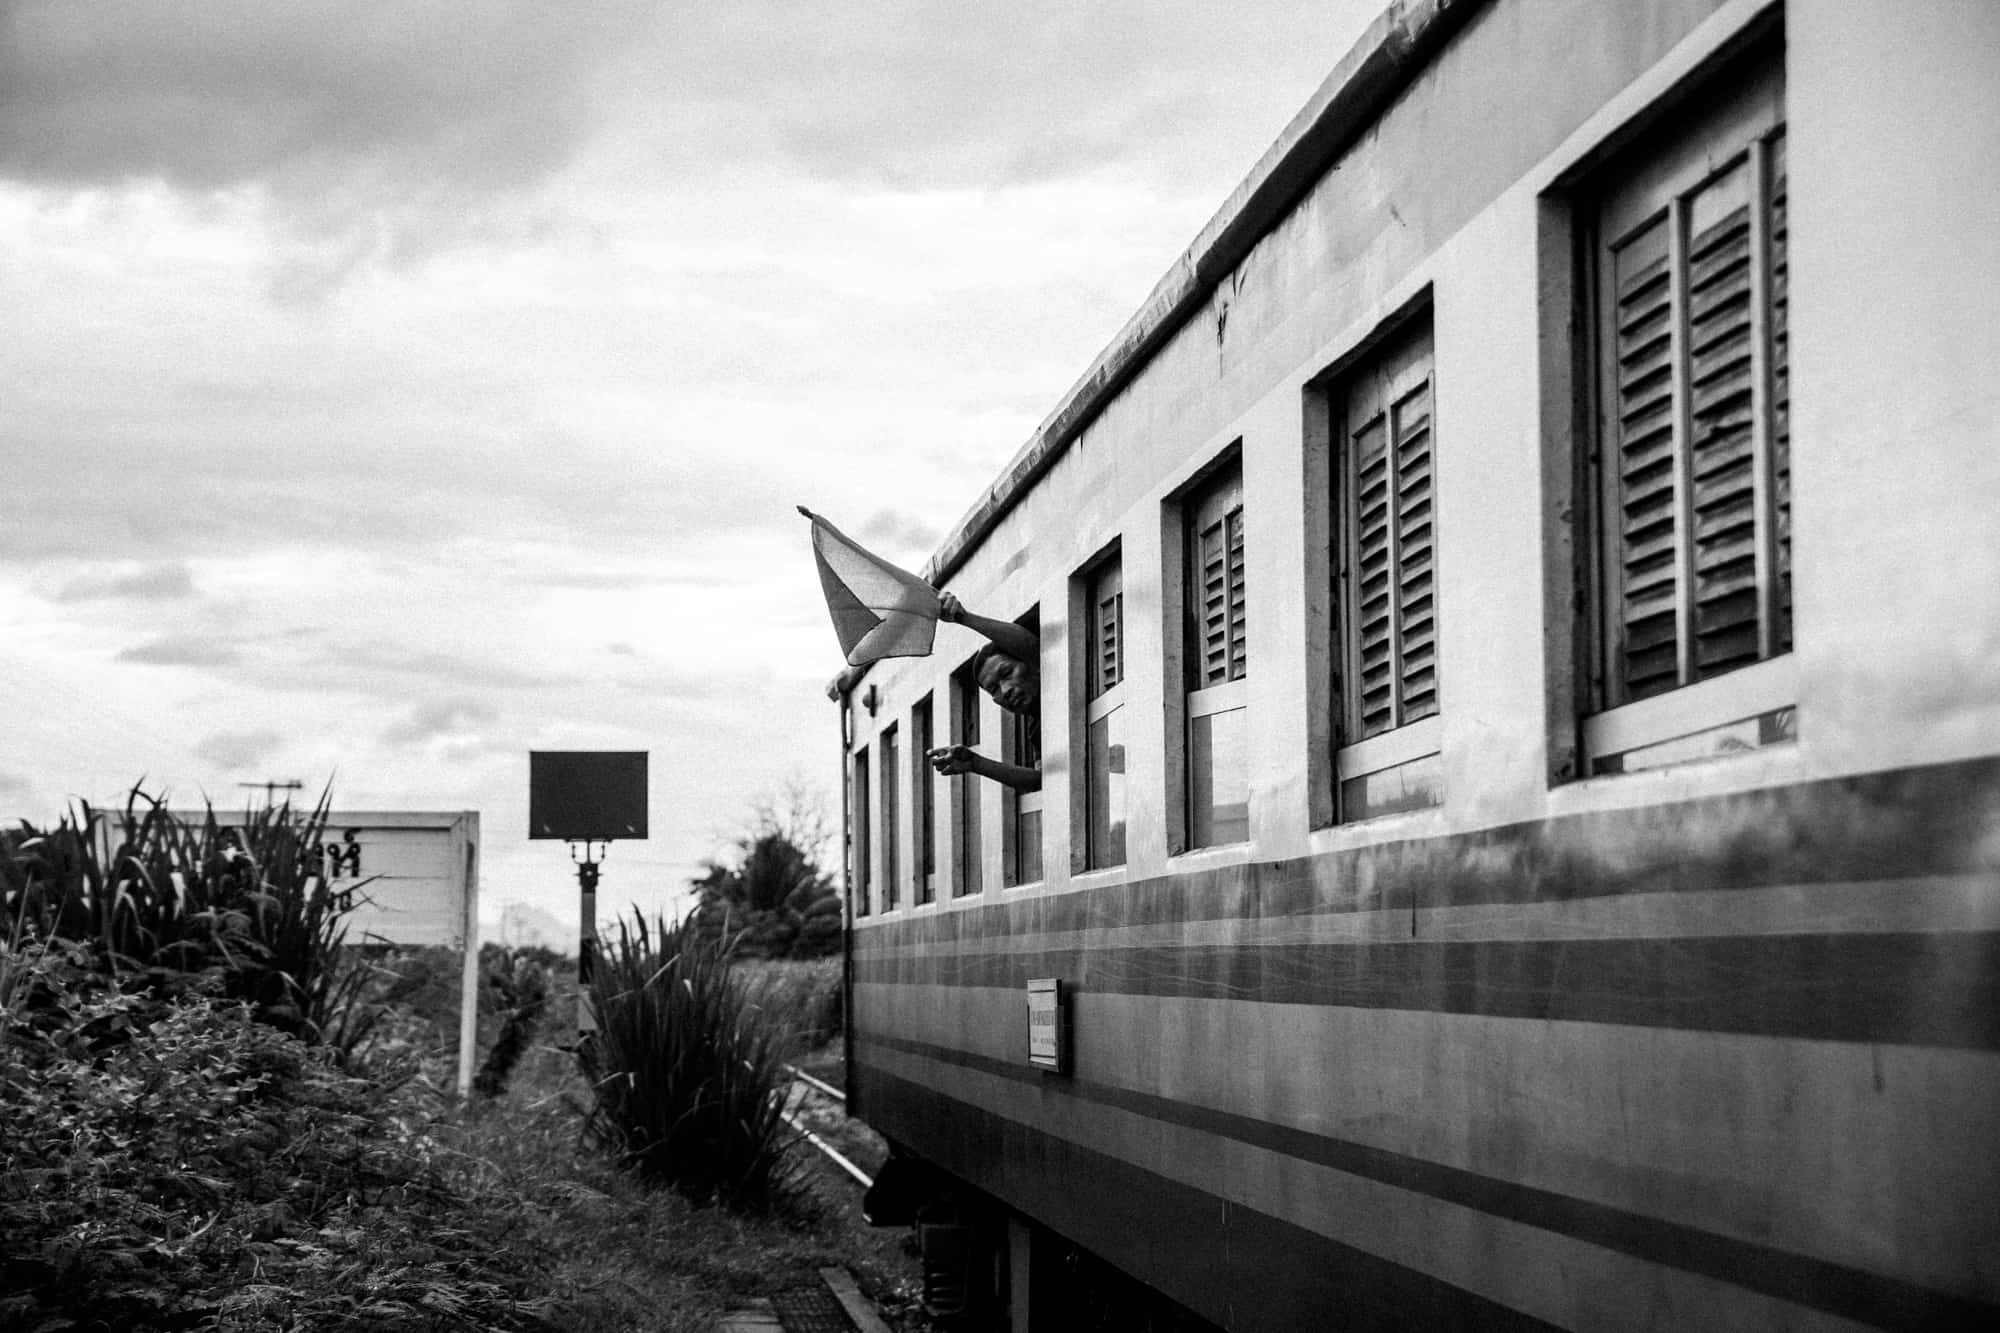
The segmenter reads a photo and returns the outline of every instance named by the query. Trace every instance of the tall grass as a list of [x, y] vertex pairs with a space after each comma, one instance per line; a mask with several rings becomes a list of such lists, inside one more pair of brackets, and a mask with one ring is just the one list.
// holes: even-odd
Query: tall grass
[[250, 1004], [265, 1023], [309, 1040], [343, 1046], [359, 1036], [351, 1022], [357, 978], [338, 969], [345, 909], [320, 870], [329, 793], [310, 811], [296, 811], [288, 804], [248, 812], [242, 825], [224, 825], [208, 805], [200, 817], [184, 817], [135, 785], [121, 810], [103, 811], [83, 801], [46, 831], [26, 823], [0, 832], [0, 907], [16, 938], [59, 939], [90, 947], [108, 972], [145, 975], [158, 986], [173, 986], [189, 975], [215, 975], [226, 998]]
[[773, 1203], [798, 1174], [797, 1137], [782, 1121], [787, 1031], [769, 1012], [749, 1000], [735, 979], [729, 946], [705, 936], [689, 919], [670, 926], [663, 916], [651, 926], [639, 915], [629, 924], [621, 918], [597, 960], [590, 990], [600, 1030], [579, 1048], [580, 1062], [594, 1095], [586, 1131], [646, 1181], [670, 1185], [695, 1199], [751, 1208]]
[[844, 1013], [841, 959], [837, 958], [752, 960], [739, 964], [735, 972], [747, 1002], [761, 1008], [780, 1030], [788, 1054], [794, 1058], [820, 1048], [843, 1031]]

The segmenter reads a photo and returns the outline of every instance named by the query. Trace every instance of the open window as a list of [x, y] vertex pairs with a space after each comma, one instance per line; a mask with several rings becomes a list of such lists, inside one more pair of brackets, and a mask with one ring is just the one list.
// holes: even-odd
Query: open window
[[[1003, 887], [1014, 887], [1037, 882], [1043, 878], [1042, 835], [1043, 791], [1023, 792], [1005, 786], [1002, 798], [1003, 830]], [[1040, 699], [1032, 712], [1018, 713], [1002, 710], [1001, 760], [1009, 764], [1039, 769], [1042, 757]], [[1032, 610], [1016, 622], [1039, 636], [1039, 613]]]
[[852, 854], [851, 881], [853, 885], [853, 912], [858, 917], [864, 917], [872, 913], [872, 821], [869, 753], [864, 746], [854, 753], [852, 776]]
[[915, 705], [912, 713], [910, 767], [914, 809], [912, 825], [912, 882], [914, 903], [920, 905], [934, 902], [936, 887], [935, 821], [935, 772], [929, 760], [929, 752], [934, 746], [932, 697], [927, 694]]
[[899, 895], [899, 853], [900, 827], [898, 793], [898, 745], [895, 725], [883, 729], [879, 740], [882, 871], [882, 911], [892, 911], [897, 908]]
[[[965, 896], [981, 892], [983, 851], [981, 811], [981, 779], [968, 773], [948, 778], [954, 851], [953, 896]], [[951, 741], [978, 750], [981, 738], [981, 695], [970, 663], [953, 672], [950, 681]]]
[[1080, 724], [1083, 781], [1073, 789], [1072, 826], [1083, 830], [1084, 836], [1073, 842], [1072, 869], [1082, 871], [1124, 865], [1127, 804], [1126, 757], [1129, 716], [1124, 707], [1125, 642], [1122, 560], [1116, 547], [1090, 565], [1072, 581], [1071, 618], [1073, 647], [1081, 655], [1072, 661], [1071, 678], [1079, 695], [1073, 714], [1072, 735]]
[[1183, 499], [1182, 662], [1185, 680], [1187, 841], [1191, 848], [1245, 841], [1248, 837], [1248, 711], [1244, 498], [1240, 459], [1234, 458]]
[[1792, 657], [1788, 354], [1788, 232], [1782, 55], [1774, 51], [1702, 99], [1701, 109], [1638, 139], [1582, 195], [1581, 282], [1591, 317], [1588, 368], [1593, 403], [1583, 481], [1593, 521], [1583, 574], [1589, 589], [1582, 743], [1586, 774], [1632, 771], [1795, 739], [1797, 686]]

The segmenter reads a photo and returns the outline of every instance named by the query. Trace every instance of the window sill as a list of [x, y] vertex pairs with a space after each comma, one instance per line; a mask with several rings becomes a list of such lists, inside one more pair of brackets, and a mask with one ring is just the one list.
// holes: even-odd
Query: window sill
[[1178, 872], [1239, 863], [1248, 860], [1253, 844], [1247, 840], [1192, 848], [1168, 856], [1167, 861], [1169, 869]]
[[1616, 776], [1732, 757], [1796, 741], [1797, 662], [1795, 654], [1789, 653], [1733, 672], [1585, 718], [1582, 727], [1586, 772], [1591, 778]]

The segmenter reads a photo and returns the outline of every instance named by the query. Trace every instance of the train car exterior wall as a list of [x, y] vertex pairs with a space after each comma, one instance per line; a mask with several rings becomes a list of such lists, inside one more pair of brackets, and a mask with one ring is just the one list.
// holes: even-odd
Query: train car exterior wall
[[[1151, 306], [1062, 406], [1003, 481], [946, 545], [933, 572], [974, 608], [1039, 619], [1044, 789], [1032, 823], [989, 782], [917, 778], [914, 709], [961, 737], [972, 635], [944, 628], [935, 657], [878, 664], [852, 696], [848, 777], [877, 785], [851, 841], [853, 1091], [861, 1113], [894, 1142], [1231, 1329], [1439, 1326], [1726, 1329], [1981, 1326], [2000, 1308], [2000, 412], [2000, 8], [1977, 0], [1666, 0], [1626, 6], [1576, 0], [1397, 5], [1306, 113], [1347, 116], [1395, 52], [1417, 50], [1283, 209], [1210, 274], [1246, 186], [1161, 290], [1196, 291], [1170, 319]], [[1639, 324], [1646, 242], [1612, 235], [1618, 207], [1653, 188], [1688, 220], [1658, 254], [1678, 361], [1658, 392], [1685, 439], [1705, 418], [1702, 318], [1735, 301], [1757, 387], [1746, 432], [1742, 578], [1731, 584], [1691, 609], [1659, 659], [1691, 680], [1726, 639], [1755, 662], [1661, 694], [1630, 663], [1652, 640], [1636, 507], [1648, 462], [1596, 402], [1651, 394], [1644, 364], [1601, 349]], [[1350, 648], [1342, 553], [1360, 562], [1365, 415], [1372, 401], [1407, 405], [1389, 476], [1412, 496], [1382, 548], [1410, 590], [1384, 643]], [[1739, 161], [1748, 285], [1708, 300], [1719, 169]], [[1680, 447], [1682, 597], [1707, 587], [1701, 436]], [[1070, 1003], [1066, 1072], [1029, 1064], [1026, 982], [1058, 978]], [[1123, 736], [1123, 839], [1109, 839], [1091, 728], [1115, 710]], [[1201, 506], [1232, 483], [1241, 506], [1210, 563]], [[1195, 674], [1217, 588], [1222, 674]], [[1040, 841], [1040, 879], [1016, 880], [1021, 831]], [[975, 719], [990, 752], [1002, 715], [982, 698]], [[1299, 169], [1277, 150], [1251, 184]], [[1115, 681], [1102, 617], [1116, 592]]]

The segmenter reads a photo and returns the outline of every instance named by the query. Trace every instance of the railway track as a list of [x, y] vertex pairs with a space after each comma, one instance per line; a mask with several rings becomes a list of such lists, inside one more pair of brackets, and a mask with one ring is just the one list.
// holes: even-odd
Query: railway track
[[864, 1189], [873, 1185], [873, 1178], [845, 1154], [806, 1124], [803, 1115], [814, 1102], [839, 1108], [839, 1112], [843, 1117], [846, 1099], [843, 1091], [789, 1064], [784, 1067], [794, 1081], [794, 1089], [783, 1116], [786, 1123], [804, 1137], [806, 1141]]

